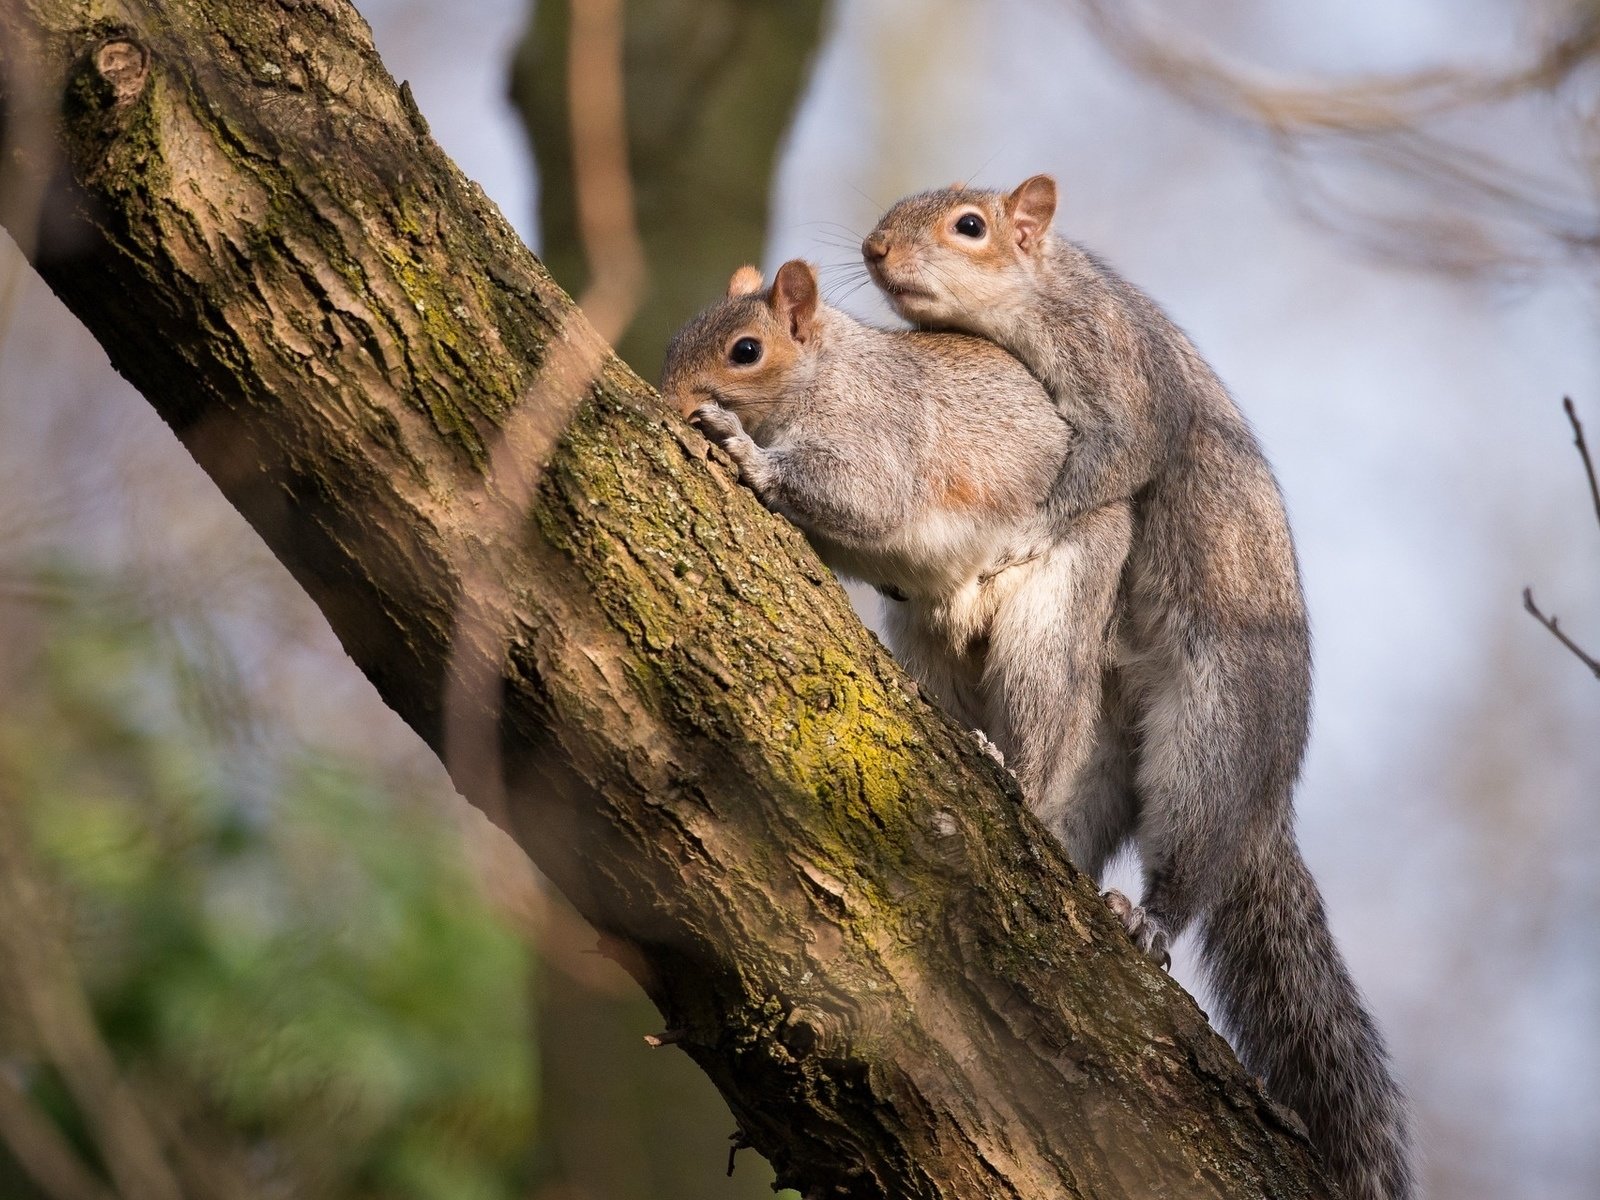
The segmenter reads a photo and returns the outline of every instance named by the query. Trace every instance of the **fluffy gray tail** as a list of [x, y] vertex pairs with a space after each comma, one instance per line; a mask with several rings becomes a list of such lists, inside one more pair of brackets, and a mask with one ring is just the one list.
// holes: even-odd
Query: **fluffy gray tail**
[[1208, 913], [1202, 934], [1205, 963], [1214, 992], [1222, 1008], [1222, 1023], [1246, 1066], [1265, 1080], [1269, 1094], [1301, 1117], [1332, 1175], [1342, 1184], [1347, 1200], [1410, 1200], [1413, 1194], [1405, 1102], [1393, 1078], [1383, 1039], [1363, 1005], [1328, 929], [1322, 898], [1287, 828], [1244, 866], [1227, 896]]

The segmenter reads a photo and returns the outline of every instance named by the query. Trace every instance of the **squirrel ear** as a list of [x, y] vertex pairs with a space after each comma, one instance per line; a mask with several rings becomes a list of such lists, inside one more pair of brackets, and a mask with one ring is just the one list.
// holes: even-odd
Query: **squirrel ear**
[[764, 285], [764, 279], [761, 272], [754, 265], [745, 265], [738, 268], [731, 276], [726, 294], [730, 298], [749, 295], [759, 292]]
[[804, 343], [811, 337], [818, 303], [818, 284], [814, 267], [801, 260], [790, 260], [779, 269], [773, 285], [770, 304], [775, 315], [786, 324], [795, 340]]
[[1037, 247], [1040, 240], [1048, 230], [1057, 205], [1057, 186], [1052, 176], [1041, 174], [1025, 180], [1005, 199], [1004, 206], [1016, 232], [1018, 249], [1031, 254]]

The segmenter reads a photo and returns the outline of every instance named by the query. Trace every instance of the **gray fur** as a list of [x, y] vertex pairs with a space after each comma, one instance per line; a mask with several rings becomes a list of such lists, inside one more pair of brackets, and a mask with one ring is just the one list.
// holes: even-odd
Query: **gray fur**
[[[999, 747], [1034, 809], [1072, 843], [1081, 835], [1066, 821], [1086, 767], [1094, 762], [1102, 693], [1110, 663], [1110, 626], [1131, 530], [1130, 505], [1120, 500], [1063, 521], [1038, 504], [1074, 448], [1074, 435], [1041, 386], [1016, 360], [987, 341], [956, 334], [879, 330], [818, 304], [798, 340], [771, 292], [724, 299], [686, 326], [670, 345], [661, 390], [739, 465], [741, 476], [767, 506], [796, 522], [830, 567], [886, 593], [885, 636], [918, 683], [963, 721], [986, 732]], [[728, 360], [727, 348], [746, 335], [764, 343], [766, 366], [742, 368]]]
[[[1018, 215], [1028, 183], [1011, 194], [956, 190], [914, 196], [889, 210], [863, 248], [874, 274], [902, 314], [924, 326], [956, 328], [990, 338], [1019, 357], [1044, 384], [1079, 437], [1049, 492], [1048, 509], [1061, 524], [1118, 499], [1135, 501], [1135, 531], [1124, 583], [1116, 711], [1125, 711], [1137, 812], [1121, 804], [1110, 734], [1094, 752], [1109, 783], [1074, 796], [1083, 866], [1094, 871], [1130, 831], [1142, 854], [1145, 884], [1141, 905], [1120, 907], [1140, 945], [1156, 957], [1191, 924], [1200, 922], [1205, 962], [1241, 1058], [1302, 1118], [1351, 1200], [1403, 1200], [1412, 1195], [1406, 1112], [1381, 1039], [1329, 934], [1321, 901], [1292, 834], [1291, 796], [1308, 734], [1311, 681], [1310, 640], [1295, 553], [1277, 485], [1254, 436], [1226, 390], [1186, 337], [1151, 300], [1084, 250], [1047, 232], [1055, 186], [1045, 178], [1042, 226], [1025, 229]], [[969, 211], [985, 216], [983, 237], [962, 237], [953, 222]]]

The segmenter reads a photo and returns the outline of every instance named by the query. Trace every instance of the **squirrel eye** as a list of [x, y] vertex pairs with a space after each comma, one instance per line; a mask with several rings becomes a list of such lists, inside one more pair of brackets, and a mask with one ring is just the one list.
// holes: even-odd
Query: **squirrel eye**
[[733, 363], [740, 365], [749, 365], [758, 361], [762, 353], [761, 343], [756, 338], [744, 337], [736, 341], [730, 349], [728, 356]]
[[956, 232], [964, 236], [975, 239], [983, 236], [986, 226], [983, 218], [974, 213], [966, 213], [957, 219], [954, 226]]

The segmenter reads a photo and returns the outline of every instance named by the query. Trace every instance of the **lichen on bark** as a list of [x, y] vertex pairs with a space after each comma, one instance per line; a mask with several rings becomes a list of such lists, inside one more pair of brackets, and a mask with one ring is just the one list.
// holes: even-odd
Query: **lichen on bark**
[[[6, 140], [0, 184], [49, 198], [30, 212], [7, 204], [3, 218], [43, 275], [316, 600], [350, 654], [388, 702], [441, 753], [461, 707], [489, 721], [497, 772], [465, 758], [447, 762], [468, 798], [485, 805], [608, 939], [785, 1182], [818, 1195], [951, 1198], [1069, 1196], [1313, 1197], [1331, 1194], [1304, 1141], [1239, 1068], [1188, 996], [1141, 958], [971, 737], [915, 696], [797, 533], [763, 511], [636, 376], [608, 353], [491, 205], [434, 145], [352, 9], [336, 0], [197, 0], [154, 8], [77, 0], [0, 0]], [[149, 70], [135, 89], [122, 64], [101, 78], [96, 53], [111, 37], [145, 49]]]

